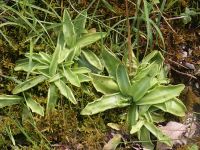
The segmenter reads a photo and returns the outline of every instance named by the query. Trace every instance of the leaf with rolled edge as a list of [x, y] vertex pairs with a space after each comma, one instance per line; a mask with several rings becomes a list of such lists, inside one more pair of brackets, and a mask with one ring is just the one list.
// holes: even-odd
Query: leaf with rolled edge
[[78, 78], [81, 83], [83, 82], [87, 82], [91, 81], [91, 77], [87, 76], [89, 75], [81, 74], [77, 74]]
[[2, 108], [6, 106], [10, 106], [16, 104], [20, 104], [23, 100], [24, 102], [24, 98], [16, 95], [0, 95], [0, 108]]
[[73, 23], [69, 14], [67, 10], [67, 9], [64, 10], [63, 19], [63, 32], [66, 43], [68, 47], [69, 48], [73, 47], [75, 43], [76, 39], [76, 35]]
[[102, 51], [102, 55], [105, 65], [107, 72], [108, 70], [109, 75], [114, 77], [116, 80], [116, 69], [119, 64], [121, 64], [121, 61], [115, 56], [116, 55], [107, 50], [108, 49], [104, 47]]
[[74, 52], [71, 50], [67, 48], [63, 48], [60, 52], [60, 54], [58, 62], [59, 64], [62, 63], [65, 59], [66, 61], [66, 59], [69, 54], [69, 53], [73, 53], [74, 56]]
[[26, 72], [30, 72], [36, 74], [37, 72], [37, 70], [44, 69], [50, 68], [49, 67], [49, 65], [40, 63], [38, 62], [32, 61], [30, 65], [28, 59], [24, 59], [19, 61], [18, 60], [17, 64], [14, 69], [16, 71], [20, 71], [22, 70]]
[[131, 130], [132, 126], [136, 125], [137, 121], [138, 123], [139, 114], [138, 109], [138, 105], [137, 107], [134, 103], [130, 105], [128, 110], [127, 117], [128, 129]]
[[132, 126], [130, 133], [131, 134], [133, 134], [139, 131], [144, 124], [144, 120], [139, 120], [136, 124]]
[[51, 76], [48, 81], [49, 82], [54, 82], [62, 78], [64, 76], [60, 73], [55, 74], [52, 78]]
[[142, 78], [141, 79], [134, 82], [132, 84], [128, 90], [128, 95], [131, 95], [133, 97], [133, 101], [136, 102], [142, 98], [153, 85], [151, 82], [153, 78], [154, 78], [158, 71], [158, 65], [156, 64], [154, 64], [151, 70], [148, 70], [148, 74], [147, 72], [146, 77]]
[[87, 61], [93, 66], [100, 70], [103, 70], [103, 67], [100, 60], [96, 55], [96, 54], [89, 50], [85, 51], [87, 50], [83, 51], [85, 50], [82, 50], [82, 53]]
[[26, 96], [25, 100], [27, 105], [32, 111], [33, 112], [34, 112], [42, 116], [44, 116], [44, 109], [41, 105], [31, 98], [31, 96]]
[[152, 112], [151, 115], [151, 117], [154, 123], [159, 123], [167, 121], [166, 120], [164, 116], [164, 113], [160, 112]]
[[69, 62], [74, 60], [74, 58], [76, 55], [76, 53], [80, 53], [79, 52], [77, 52], [81, 50], [79, 48], [75, 48], [69, 49], [65, 48], [60, 52], [60, 56], [58, 62], [59, 64], [65, 61]]
[[45, 69], [40, 69], [36, 71], [38, 74], [43, 75], [48, 78], [51, 78], [51, 76], [49, 76], [49, 68]]
[[77, 41], [75, 45], [75, 47], [77, 47], [82, 48], [91, 44], [101, 39], [102, 38], [104, 38], [107, 34], [104, 32], [96, 32], [94, 33], [88, 33], [83, 36], [78, 40]]
[[172, 146], [172, 144], [170, 138], [166, 135], [161, 132], [159, 128], [156, 127], [153, 123], [149, 122], [145, 122], [144, 125], [156, 138], [157, 136], [157, 139], [170, 146]]
[[122, 94], [127, 95], [128, 95], [128, 90], [130, 87], [130, 83], [127, 71], [125, 66], [121, 64], [119, 64], [116, 71], [116, 75], [117, 83]]
[[77, 102], [74, 96], [72, 90], [61, 80], [56, 81], [54, 82], [55, 84], [58, 88], [61, 94], [64, 96], [70, 101], [74, 104], [77, 104]]
[[139, 132], [138, 131], [139, 135], [138, 133], [138, 139], [141, 141], [145, 141], [143, 142], [142, 142], [142, 146], [143, 146], [148, 149], [151, 150], [155, 149], [154, 148], [154, 145], [151, 140], [150, 136], [150, 132], [147, 128], [143, 126], [143, 128], [142, 126]]
[[155, 61], [159, 64], [162, 64], [164, 60], [164, 58], [161, 53], [162, 52], [160, 52], [156, 50], [154, 51], [149, 54], [144, 58], [143, 59], [141, 65], [146, 65]]
[[25, 56], [29, 58], [30, 58], [30, 57], [34, 60], [42, 64], [48, 64], [51, 62], [47, 61], [45, 60], [47, 59], [43, 59], [43, 58], [40, 54], [36, 53], [33, 53], [32, 56], [30, 56], [30, 53], [26, 53]]
[[164, 103], [153, 105], [156, 107], [164, 111], [165, 112], [167, 112], [173, 114], [173, 115], [182, 117], [185, 116], [186, 108], [182, 101], [181, 101], [177, 98], [172, 98], [172, 99], [167, 101]]
[[146, 77], [145, 78], [135, 82], [129, 87], [131, 88], [128, 88], [128, 95], [132, 96], [133, 97], [133, 101], [136, 102], [142, 98], [151, 87], [151, 84], [150, 83], [152, 79], [153, 78], [148, 76]]
[[57, 102], [58, 96], [58, 90], [56, 86], [52, 83], [51, 83], [49, 88], [48, 91], [47, 107], [46, 109], [47, 113], [48, 113], [52, 112], [55, 108]]
[[16, 62], [16, 65], [14, 69], [16, 71], [22, 71], [20, 70], [26, 71], [26, 72], [35, 70], [38, 63], [34, 62], [32, 62], [29, 66], [29, 59], [25, 58], [26, 59], [21, 59]]
[[94, 86], [97, 91], [102, 93], [105, 94], [111, 94], [119, 92], [119, 88], [116, 82], [114, 81], [112, 77], [104, 76], [96, 74], [91, 74], [92, 80], [92, 82]]
[[95, 73], [99, 73], [103, 71], [101, 70], [100, 70], [97, 68], [91, 65], [86, 59], [82, 54], [78, 60], [78, 65], [81, 67], [86, 67], [91, 70], [91, 72]]
[[140, 68], [139, 66], [139, 70], [138, 68], [137, 73], [133, 79], [133, 81], [140, 80], [146, 77], [146, 76], [150, 76], [153, 77], [159, 74], [160, 72], [159, 68], [163, 66], [162, 65], [157, 63], [155, 61], [150, 64], [148, 64], [148, 66]]
[[57, 46], [53, 54], [52, 60], [51, 60], [49, 68], [49, 75], [51, 76], [55, 75], [57, 70], [59, 58], [61, 47], [57, 45]]
[[139, 106], [139, 115], [142, 116], [148, 111], [151, 106], [152, 105], [141, 105], [143, 106]]
[[170, 79], [168, 79], [167, 74], [168, 76], [169, 68], [167, 65], [163, 65], [163, 68], [162, 66], [157, 77], [159, 82], [159, 83], [164, 84], [168, 84], [170, 81]]
[[88, 104], [86, 106], [81, 112], [81, 115], [91, 115], [95, 114], [111, 109], [116, 108], [125, 107], [129, 105], [130, 105], [131, 101], [130, 103], [130, 98], [125, 97], [123, 96], [119, 93], [113, 93], [115, 94], [105, 95], [103, 96], [99, 99], [95, 100], [95, 101]]
[[84, 10], [83, 11], [79, 13], [73, 21], [75, 31], [77, 35], [78, 36], [79, 36], [83, 33], [84, 33], [86, 23], [87, 17], [87, 12], [88, 11]]
[[52, 56], [48, 54], [43, 52], [39, 52], [39, 55], [42, 57], [43, 61], [48, 62], [46, 63], [50, 64], [52, 58], [50, 57]]
[[180, 85], [175, 85], [163, 86], [161, 85], [156, 87], [150, 91], [142, 98], [138, 101], [135, 103], [138, 105], [150, 105], [162, 103], [167, 101], [175, 97], [180, 95], [181, 91], [184, 89], [184, 85], [182, 84], [178, 84]]
[[65, 69], [63, 66], [63, 75], [71, 84], [75, 86], [80, 87], [80, 83], [79, 79], [77, 75], [71, 71], [71, 69], [67, 67]]
[[40, 75], [29, 79], [25, 81], [20, 84], [19, 84], [14, 88], [12, 92], [13, 94], [17, 94], [21, 92], [25, 91], [33, 87], [42, 82], [46, 79], [48, 78], [44, 77], [46, 76]]
[[85, 67], [79, 67], [75, 68], [71, 68], [72, 72], [76, 73], [74, 74], [79, 74], [90, 73], [91, 71], [91, 70]]

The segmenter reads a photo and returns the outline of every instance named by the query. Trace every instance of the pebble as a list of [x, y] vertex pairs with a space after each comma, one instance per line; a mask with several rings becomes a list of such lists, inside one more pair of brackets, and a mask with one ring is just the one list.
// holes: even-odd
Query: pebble
[[197, 82], [196, 81], [195, 86], [198, 90], [199, 88], [199, 83]]
[[187, 57], [187, 52], [185, 51], [182, 52], [182, 57], [185, 58]]
[[195, 66], [193, 64], [186, 62], [185, 65], [187, 67], [190, 69], [195, 70]]

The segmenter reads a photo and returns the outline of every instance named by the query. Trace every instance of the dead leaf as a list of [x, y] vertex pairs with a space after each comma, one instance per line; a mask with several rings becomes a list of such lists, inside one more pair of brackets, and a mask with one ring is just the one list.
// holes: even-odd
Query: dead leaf
[[122, 136], [120, 135], [122, 134], [115, 134], [112, 139], [110, 139], [108, 143], [105, 145], [104, 144], [103, 150], [115, 150], [121, 141]]
[[[189, 125], [187, 123], [187, 125], [180, 123], [171, 121], [167, 123], [166, 126], [162, 126], [158, 128], [165, 134], [171, 138], [173, 146], [174, 145], [178, 145], [176, 144], [180, 145], [185, 144], [187, 143], [187, 139], [192, 137], [194, 134], [196, 129], [196, 125], [193, 123]], [[157, 149], [160, 150], [160, 149], [165, 150], [170, 149], [170, 147], [163, 143], [159, 142], [157, 144]]]
[[[175, 122], [168, 122], [166, 126], [162, 126], [158, 128], [161, 130], [161, 131], [172, 139], [172, 144], [174, 145], [178, 143], [179, 144], [186, 143], [186, 140], [184, 136], [183, 138], [183, 136], [187, 129], [187, 126], [183, 124]], [[172, 148], [167, 145], [163, 143], [159, 142], [157, 142], [157, 150], [161, 150], [159, 149], [166, 150], [170, 149]]]
[[122, 127], [118, 124], [114, 123], [107, 123], [107, 127], [108, 126], [113, 129], [119, 131], [121, 128]]

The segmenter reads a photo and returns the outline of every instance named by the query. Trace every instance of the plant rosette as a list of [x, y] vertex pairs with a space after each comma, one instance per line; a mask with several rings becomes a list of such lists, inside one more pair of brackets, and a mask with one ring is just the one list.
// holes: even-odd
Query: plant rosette
[[170, 113], [176, 116], [184, 116], [185, 114], [186, 108], [182, 102], [182, 101], [177, 98], [181, 92], [184, 88], [184, 84], [174, 85], [169, 85], [169, 81], [167, 78], [167, 73], [163, 64], [164, 59], [161, 53], [157, 51], [154, 51], [145, 57], [139, 65], [137, 69], [132, 78], [129, 77], [126, 67], [115, 55], [106, 49], [102, 51], [103, 60], [109, 76], [105, 76], [97, 74], [91, 74], [92, 82], [96, 90], [104, 94], [102, 97], [90, 103], [82, 110], [81, 115], [91, 115], [106, 111], [106, 110], [115, 108], [128, 107], [127, 120], [128, 127], [131, 134], [137, 133], [138, 139], [142, 141], [147, 141], [141, 143], [146, 147], [152, 149], [153, 145], [150, 138], [150, 133], [154, 135], [159, 140], [166, 144], [171, 146], [171, 142], [169, 137], [162, 133], [159, 129], [155, 124], [164, 121], [164, 117], [163, 116], [165, 112]]
[[[86, 47], [106, 36], [106, 32], [98, 32], [90, 33], [85, 29], [87, 17], [87, 11], [82, 11], [73, 21], [71, 18], [66, 8], [64, 11], [61, 29], [59, 33], [56, 46], [53, 54], [49, 54], [44, 52], [33, 52], [34, 46], [34, 42], [30, 39], [30, 52], [25, 54], [26, 58], [24, 59], [18, 60], [14, 71], [23, 71], [27, 72], [27, 80], [23, 82], [18, 83], [16, 87], [12, 90], [13, 95], [8, 96], [2, 95], [2, 98], [8, 99], [8, 105], [5, 101], [1, 101], [2, 106], [6, 106], [18, 103], [20, 98], [17, 95], [30, 89], [34, 87], [43, 82], [47, 82], [49, 86], [48, 92], [47, 107], [47, 112], [48, 112], [54, 109], [56, 105], [58, 97], [58, 91], [67, 99], [74, 104], [77, 104], [71, 85], [78, 87], [80, 87], [82, 82], [87, 82], [91, 80], [88, 74], [91, 70], [95, 72], [99, 72], [103, 70], [103, 66], [100, 60], [95, 53], [90, 50], [84, 49]], [[37, 102], [37, 105], [41, 106]], [[38, 113], [43, 115], [44, 113]]]

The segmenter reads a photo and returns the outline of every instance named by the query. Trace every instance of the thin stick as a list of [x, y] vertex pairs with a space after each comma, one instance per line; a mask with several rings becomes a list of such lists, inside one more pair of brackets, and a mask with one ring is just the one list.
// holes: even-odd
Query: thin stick
[[176, 33], [176, 32], [168, 22], [165, 16], [164, 17], [158, 6], [157, 5], [156, 3], [155, 5], [158, 10], [160, 14], [163, 18], [166, 23], [173, 32]]
[[61, 16], [63, 16], [64, 4], [63, 0], [61, 0]]
[[128, 31], [128, 35], [127, 39], [128, 43], [128, 52], [129, 66], [129, 72], [131, 72], [131, 68], [132, 64], [131, 66], [132, 62], [132, 55], [131, 40], [131, 32], [129, 20], [128, 5], [128, 0], [125, 1], [126, 5], [126, 19]]
[[196, 77], [190, 74], [185, 73], [177, 70], [175, 68], [171, 67], [172, 70], [182, 75], [187, 76], [194, 79], [198, 79]]
[[186, 67], [183, 65], [177, 62], [170, 59], [167, 60], [170, 62], [171, 62], [176, 65], [183, 68], [188, 69], [188, 67]]

